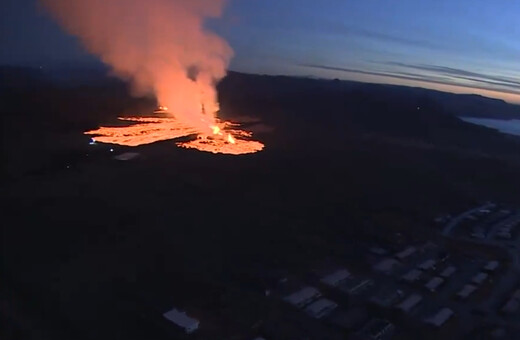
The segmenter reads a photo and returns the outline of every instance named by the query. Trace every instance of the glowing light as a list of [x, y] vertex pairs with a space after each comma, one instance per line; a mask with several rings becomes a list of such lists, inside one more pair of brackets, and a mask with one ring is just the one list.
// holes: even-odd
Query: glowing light
[[222, 135], [222, 133], [220, 127], [215, 125], [216, 126], [213, 126], [211, 127], [213, 132], [213, 134], [218, 135]]
[[[206, 152], [238, 155], [257, 152], [262, 150], [264, 145], [257, 141], [250, 140], [253, 133], [239, 129], [239, 125], [228, 122], [217, 121], [215, 125], [207, 127], [205, 131], [200, 131], [183, 123], [172, 117], [167, 118], [153, 117], [120, 117], [119, 120], [135, 123], [127, 126], [101, 127], [95, 130], [87, 131], [84, 134], [96, 136], [97, 143], [105, 143], [129, 146], [135, 146], [184, 137], [193, 136], [194, 140], [183, 142], [177, 142], [176, 145], [183, 148], [195, 149]], [[113, 148], [109, 150], [113, 153]]]

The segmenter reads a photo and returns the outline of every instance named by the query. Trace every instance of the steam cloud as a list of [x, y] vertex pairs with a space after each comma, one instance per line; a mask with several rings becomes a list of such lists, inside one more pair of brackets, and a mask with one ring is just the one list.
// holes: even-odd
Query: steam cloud
[[79, 37], [88, 51], [100, 57], [102, 61], [110, 66], [115, 74], [122, 78], [131, 80], [137, 94], [154, 94], [161, 105], [167, 106], [179, 121], [200, 131], [207, 131], [210, 126], [214, 124], [218, 107], [215, 84], [226, 75], [226, 70], [233, 53], [230, 47], [222, 38], [206, 30], [203, 25], [206, 18], [221, 16], [225, 0], [40, 0], [58, 22], [70, 33]]

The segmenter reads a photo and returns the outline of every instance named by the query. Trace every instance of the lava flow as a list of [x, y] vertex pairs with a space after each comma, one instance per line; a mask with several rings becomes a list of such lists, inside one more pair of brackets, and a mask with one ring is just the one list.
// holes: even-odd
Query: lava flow
[[183, 124], [173, 117], [163, 118], [157, 117], [128, 117], [124, 118], [120, 117], [119, 120], [134, 123], [126, 126], [104, 127], [94, 130], [86, 131], [85, 134], [94, 136], [96, 142], [115, 144], [129, 146], [135, 146], [183, 137], [196, 135], [196, 139], [189, 141], [175, 143], [179, 147], [196, 149], [202, 151], [214, 153], [231, 154], [235, 155], [253, 153], [263, 150], [264, 144], [250, 139], [252, 133], [238, 129], [239, 125], [226, 122], [218, 122], [214, 125], [208, 127], [207, 132], [201, 132], [194, 128]]

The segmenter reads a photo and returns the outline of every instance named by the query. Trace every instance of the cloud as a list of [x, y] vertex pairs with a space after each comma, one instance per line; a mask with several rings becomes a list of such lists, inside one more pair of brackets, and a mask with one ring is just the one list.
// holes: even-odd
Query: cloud
[[[508, 79], [503, 82], [484, 79], [485, 75], [463, 70], [454, 69], [445, 67], [430, 65], [417, 66], [416, 70], [429, 71], [438, 74], [429, 74], [400, 71], [383, 71], [361, 70], [354, 69], [335, 66], [314, 64], [299, 64], [299, 66], [325, 70], [368, 75], [386, 77], [404, 80], [419, 81], [429, 83], [462, 87], [470, 89], [474, 89], [499, 92], [517, 95], [520, 95], [520, 83]], [[403, 66], [408, 64], [393, 63], [394, 66]], [[466, 76], [466, 74], [473, 75], [473, 77]], [[478, 76], [484, 78], [479, 80]], [[414, 70], [415, 67], [408, 67]], [[503, 78], [496, 77], [498, 80]], [[496, 86], [488, 86], [490, 85], [498, 85]], [[447, 71], [454, 70], [451, 72]]]
[[438, 73], [462, 79], [481, 82], [487, 83], [492, 85], [507, 86], [511, 86], [516, 87], [520, 86], [520, 80], [515, 78], [500, 76], [495, 76], [461, 69], [443, 66], [422, 64], [409, 64], [397, 62], [388, 62], [385, 64], [389, 65], [398, 66], [406, 68]]

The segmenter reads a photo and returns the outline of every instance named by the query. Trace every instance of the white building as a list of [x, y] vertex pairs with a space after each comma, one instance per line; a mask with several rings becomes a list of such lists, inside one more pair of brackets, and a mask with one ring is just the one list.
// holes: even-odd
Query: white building
[[432, 325], [436, 327], [440, 327], [446, 323], [454, 314], [453, 310], [449, 308], [443, 308], [440, 310], [435, 314], [425, 319], [425, 323], [431, 324]]
[[284, 300], [289, 303], [300, 308], [304, 306], [313, 300], [321, 296], [320, 291], [313, 287], [307, 286], [285, 297]]
[[433, 292], [437, 290], [444, 282], [444, 279], [440, 277], [434, 277], [425, 284], [425, 288]]
[[400, 252], [395, 255], [396, 258], [400, 260], [403, 260], [408, 257], [415, 253], [417, 251], [416, 247], [412, 246], [409, 246]]
[[418, 294], [412, 294], [409, 296], [398, 305], [397, 306], [398, 309], [405, 313], [408, 313], [415, 307], [423, 300], [422, 296]]
[[438, 275], [444, 278], [447, 278], [452, 276], [457, 270], [458, 269], [454, 266], [449, 266], [447, 267]]
[[484, 267], [483, 269], [486, 271], [491, 272], [495, 271], [499, 266], [500, 265], [499, 261], [489, 261]]
[[418, 268], [422, 270], [428, 270], [434, 267], [436, 263], [437, 262], [433, 259], [429, 259], [419, 264]]
[[404, 274], [401, 278], [403, 280], [410, 283], [417, 281], [421, 276], [423, 272], [417, 269], [411, 269], [411, 270]]
[[305, 312], [314, 318], [319, 319], [328, 314], [332, 311], [337, 307], [336, 303], [330, 300], [324, 298], [316, 301], [312, 303], [305, 308]]
[[466, 299], [467, 298], [473, 293], [477, 290], [477, 287], [473, 285], [467, 284], [457, 293], [457, 296], [462, 299]]
[[479, 273], [475, 275], [472, 279], [472, 283], [477, 284], [481, 284], [487, 279], [489, 275], [488, 274], [483, 272], [479, 272]]
[[381, 260], [381, 261], [374, 265], [373, 270], [387, 274], [388, 274], [392, 273], [396, 267], [400, 266], [400, 262], [394, 259], [390, 258], [385, 258]]
[[199, 320], [187, 316], [185, 312], [182, 312], [174, 308], [167, 312], [163, 314], [163, 317], [172, 322], [178, 326], [184, 329], [185, 332], [189, 334], [193, 332], [199, 328]]
[[325, 284], [329, 286], [333, 286], [333, 287], [337, 286], [343, 282], [350, 276], [350, 272], [346, 269], [340, 269], [331, 274], [328, 275], [322, 278], [321, 279], [320, 281]]

